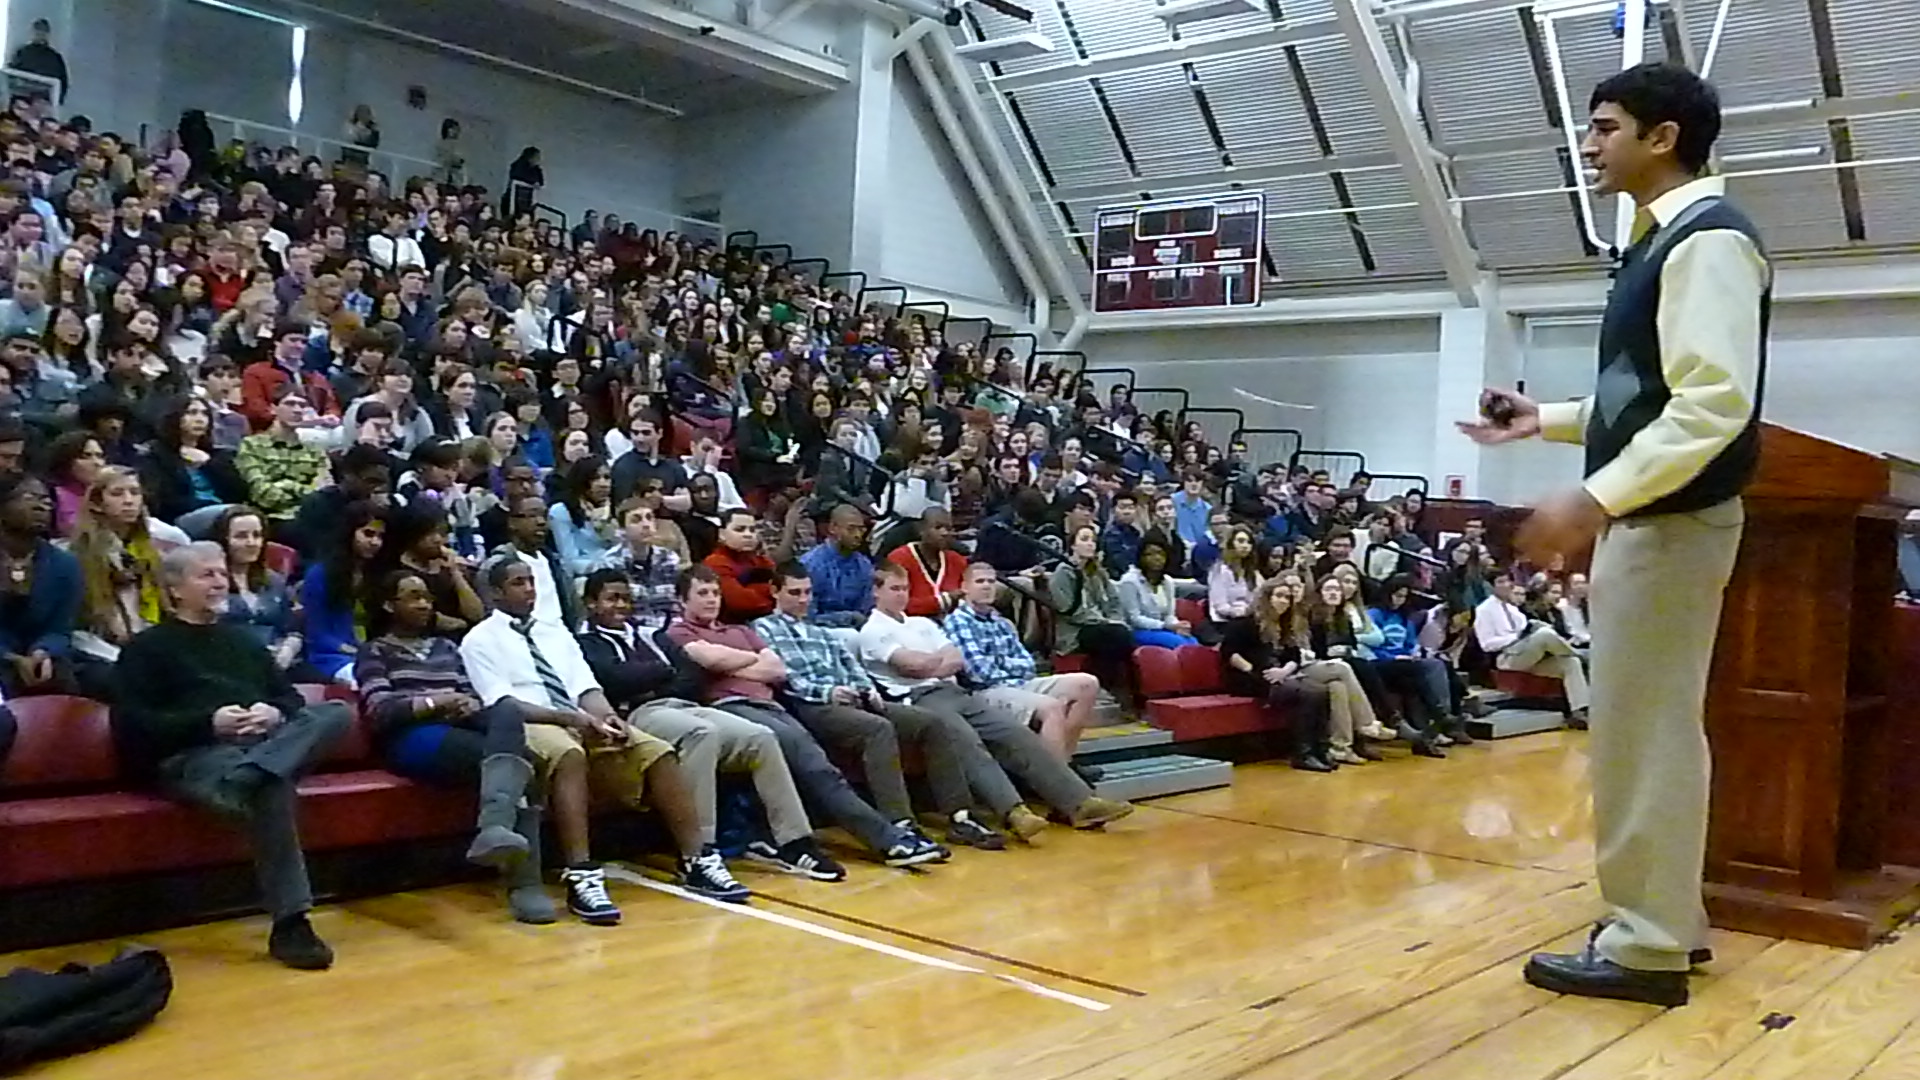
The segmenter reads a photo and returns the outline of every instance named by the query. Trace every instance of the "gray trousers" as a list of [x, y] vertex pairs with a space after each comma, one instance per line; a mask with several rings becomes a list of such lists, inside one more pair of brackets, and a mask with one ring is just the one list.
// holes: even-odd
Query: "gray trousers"
[[906, 838], [900, 829], [861, 798], [830, 760], [812, 734], [796, 719], [775, 703], [737, 699], [719, 703], [718, 708], [773, 731], [798, 790], [835, 824], [841, 826], [874, 851], [883, 852]]
[[311, 889], [297, 827], [297, 782], [350, 729], [350, 708], [343, 702], [325, 702], [304, 708], [263, 737], [245, 741], [221, 741], [174, 754], [160, 763], [160, 788], [172, 799], [240, 821], [247, 830], [263, 904], [276, 921], [311, 909]]
[[627, 717], [630, 724], [673, 745], [693, 793], [702, 842], [711, 845], [716, 839], [717, 772], [748, 772], [764, 810], [774, 839], [779, 845], [812, 834], [812, 828], [774, 731], [722, 709], [704, 707], [677, 699], [666, 699], [641, 705]]
[[1501, 652], [1496, 659], [1496, 666], [1502, 669], [1527, 672], [1561, 680], [1570, 710], [1589, 708], [1591, 703], [1590, 680], [1578, 652], [1553, 629], [1543, 627], [1533, 631]]
[[[945, 817], [973, 805], [970, 765], [993, 762], [966, 719], [947, 711], [934, 711], [909, 702], [887, 702], [879, 713], [855, 706], [798, 704], [793, 713], [823, 744], [858, 751], [867, 783], [881, 812], [894, 821], [913, 818], [909, 794], [899, 761], [899, 746], [903, 743], [919, 746], [925, 763], [928, 785], [937, 810]], [[979, 759], [976, 763], [963, 760], [971, 755]]]
[[949, 683], [917, 694], [911, 700], [918, 709], [959, 717], [970, 727], [987, 754], [961, 756], [970, 787], [990, 809], [1002, 816], [1022, 800], [1008, 776], [1019, 779], [1050, 807], [1069, 815], [1093, 794], [1091, 788], [1045, 746], [1026, 719]]
[[1701, 896], [1708, 823], [1710, 760], [1704, 725], [1704, 702], [1726, 584], [1736, 561], [1745, 516], [1738, 498], [1701, 511], [1627, 519], [1611, 523], [1597, 545], [1592, 567], [1592, 706], [1589, 751], [1592, 772], [1597, 872], [1602, 896], [1617, 917], [1596, 941], [1599, 952], [1622, 966], [1645, 970], [1685, 971], [1688, 951], [1704, 944], [1708, 923]]

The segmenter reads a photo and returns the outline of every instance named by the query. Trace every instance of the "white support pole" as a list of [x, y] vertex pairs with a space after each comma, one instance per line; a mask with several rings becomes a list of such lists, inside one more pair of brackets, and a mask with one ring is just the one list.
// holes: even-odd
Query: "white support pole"
[[1032, 300], [1036, 333], [1046, 330], [1049, 292], [1002, 200], [995, 191], [980, 158], [953, 108], [946, 92], [927, 57], [923, 43], [916, 41], [903, 50], [910, 69], [925, 92], [937, 122], [969, 184], [978, 195], [980, 203], [1018, 278]]
[[942, 29], [942, 24], [935, 20], [927, 19], [918, 19], [896, 34], [890, 47], [876, 55], [873, 62], [877, 65], [889, 64], [930, 33]]
[[1088, 297], [1082, 296], [1051, 234], [1043, 226], [1019, 174], [988, 122], [979, 92], [948, 35], [938, 33], [923, 41], [930, 59], [947, 78], [960, 115], [982, 152], [983, 163], [996, 183], [994, 190], [1006, 199], [1016, 224], [1021, 227], [1036, 266], [1053, 285], [1053, 296], [1063, 300], [1076, 318], [1088, 310]]
[[[1625, 0], [1621, 69], [1625, 70], [1641, 63], [1645, 55], [1647, 0]], [[1624, 251], [1632, 245], [1632, 233], [1636, 210], [1636, 205], [1630, 196], [1622, 194], [1616, 197], [1615, 220], [1615, 243], [1618, 250]]]
[[1335, 0], [1335, 12], [1360, 79], [1366, 88], [1419, 209], [1419, 215], [1442, 262], [1450, 287], [1465, 308], [1478, 305], [1479, 259], [1463, 227], [1433, 157], [1433, 148], [1412, 105], [1403, 93], [1370, 0]]

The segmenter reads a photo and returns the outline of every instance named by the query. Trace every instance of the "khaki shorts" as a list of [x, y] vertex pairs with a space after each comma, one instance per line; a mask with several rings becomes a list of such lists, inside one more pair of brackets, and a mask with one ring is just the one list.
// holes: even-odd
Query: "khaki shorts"
[[1049, 675], [1035, 678], [1017, 686], [1002, 686], [989, 688], [976, 695], [989, 707], [1018, 722], [1033, 728], [1037, 711], [1051, 701], [1066, 697], [1065, 688], [1076, 680], [1060, 675]]
[[671, 744], [630, 725], [625, 745], [585, 744], [577, 732], [554, 724], [527, 724], [526, 730], [527, 745], [544, 787], [558, 762], [570, 754], [586, 754], [589, 782], [594, 805], [601, 808], [619, 805], [644, 807], [645, 774], [660, 758], [674, 751]]

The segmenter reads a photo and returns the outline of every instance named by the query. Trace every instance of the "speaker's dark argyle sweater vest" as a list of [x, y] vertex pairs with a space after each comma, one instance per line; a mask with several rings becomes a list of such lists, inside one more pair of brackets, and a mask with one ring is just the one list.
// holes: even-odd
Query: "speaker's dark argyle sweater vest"
[[[1591, 476], [1614, 460], [1639, 431], [1659, 417], [1672, 396], [1664, 374], [1658, 320], [1664, 267], [1673, 251], [1687, 238], [1703, 231], [1734, 230], [1746, 236], [1764, 253], [1760, 236], [1751, 222], [1725, 198], [1713, 194], [1689, 204], [1665, 224], [1654, 227], [1620, 257], [1601, 328], [1598, 377], [1585, 432], [1586, 475]], [[1627, 517], [1692, 511], [1714, 505], [1740, 494], [1755, 472], [1758, 460], [1761, 395], [1766, 373], [1766, 336], [1770, 315], [1770, 285], [1761, 298], [1760, 364], [1751, 417], [1740, 434], [1684, 487], [1628, 513]]]

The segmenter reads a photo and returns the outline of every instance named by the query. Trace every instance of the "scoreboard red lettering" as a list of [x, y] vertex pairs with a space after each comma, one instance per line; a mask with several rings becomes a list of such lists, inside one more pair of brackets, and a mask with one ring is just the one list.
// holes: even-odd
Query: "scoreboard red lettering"
[[1177, 308], [1253, 306], [1260, 302], [1265, 212], [1264, 192], [1237, 192], [1223, 195], [1190, 197], [1099, 208], [1096, 214], [1096, 242], [1092, 306], [1097, 313]]

